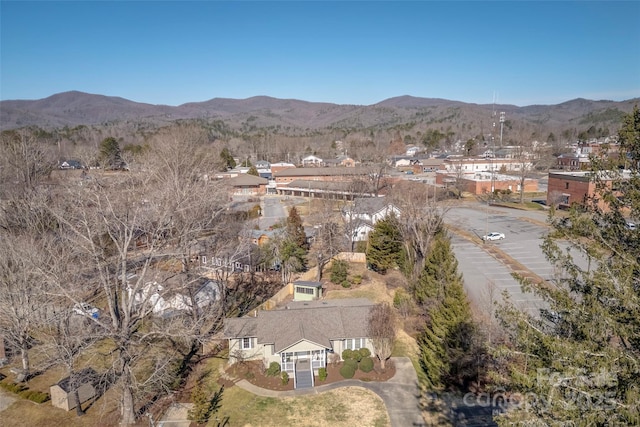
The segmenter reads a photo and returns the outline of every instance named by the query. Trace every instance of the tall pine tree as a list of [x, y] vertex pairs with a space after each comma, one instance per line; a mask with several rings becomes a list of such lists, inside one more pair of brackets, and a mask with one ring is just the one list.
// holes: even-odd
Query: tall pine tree
[[441, 232], [434, 241], [423, 271], [413, 289], [416, 300], [426, 311], [428, 318], [425, 328], [418, 338], [420, 353], [420, 364], [424, 374], [425, 386], [430, 389], [440, 389], [446, 386], [459, 386], [463, 384], [467, 376], [471, 353], [474, 330], [470, 308], [463, 287], [462, 275], [458, 273], [456, 260], [448, 237]]
[[404, 255], [403, 241], [399, 223], [395, 215], [391, 214], [376, 223], [373, 230], [369, 235], [368, 243], [366, 253], [367, 263], [373, 270], [383, 274], [388, 270], [393, 268], [402, 266]]

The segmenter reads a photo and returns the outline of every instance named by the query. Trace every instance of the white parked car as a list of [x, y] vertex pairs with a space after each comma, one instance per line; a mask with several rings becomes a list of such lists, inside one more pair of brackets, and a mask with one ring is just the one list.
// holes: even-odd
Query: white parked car
[[494, 232], [492, 232], [482, 237], [483, 240], [488, 241], [492, 241], [505, 239], [505, 235], [502, 233]]
[[632, 222], [627, 222], [626, 224], [626, 228], [630, 230], [636, 230], [637, 228], [636, 224]]
[[90, 305], [90, 304], [83, 302], [74, 304], [73, 311], [74, 314], [87, 316], [98, 319], [99, 314], [99, 309]]

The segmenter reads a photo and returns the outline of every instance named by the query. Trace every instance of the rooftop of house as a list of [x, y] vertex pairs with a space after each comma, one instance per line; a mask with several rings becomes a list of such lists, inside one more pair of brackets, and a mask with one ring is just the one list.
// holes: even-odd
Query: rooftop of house
[[280, 352], [303, 340], [309, 341], [325, 347], [331, 347], [330, 341], [348, 338], [359, 338], [366, 337], [368, 315], [373, 303], [357, 300], [342, 300], [337, 305], [333, 300], [311, 301], [282, 309], [256, 312], [256, 317], [249, 317], [226, 319], [224, 329], [224, 337], [231, 338], [256, 337], [259, 344], [274, 344], [274, 352]]
[[354, 199], [353, 209], [352, 212], [355, 213], [361, 213], [372, 214], [382, 209], [391, 203], [384, 197], [367, 197], [365, 198], [358, 198]]

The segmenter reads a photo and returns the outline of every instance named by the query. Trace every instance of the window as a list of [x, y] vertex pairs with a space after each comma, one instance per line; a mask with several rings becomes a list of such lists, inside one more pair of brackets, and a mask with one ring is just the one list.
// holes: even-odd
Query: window
[[303, 294], [313, 295], [314, 293], [314, 289], [312, 288], [301, 287], [297, 286], [296, 289], [296, 293]]
[[565, 185], [565, 189], [569, 189], [569, 182], [566, 182]]
[[201, 262], [202, 264], [206, 264], [207, 262], [207, 258], [206, 256], [202, 256], [201, 258]]
[[253, 348], [253, 339], [251, 338], [242, 338], [241, 341], [241, 349], [243, 349], [244, 350]]
[[363, 338], [358, 338], [354, 339], [346, 339], [345, 342], [345, 349], [356, 350], [361, 349], [359, 348], [365, 347], [365, 339]]

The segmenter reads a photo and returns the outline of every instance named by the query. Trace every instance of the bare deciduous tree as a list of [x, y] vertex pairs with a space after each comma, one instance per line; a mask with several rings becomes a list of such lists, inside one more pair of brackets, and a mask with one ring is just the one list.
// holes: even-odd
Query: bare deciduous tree
[[[176, 287], [168, 286], [159, 275], [158, 270], [172, 273], [171, 260], [177, 260], [181, 266], [176, 273], [184, 273], [188, 268], [190, 248], [217, 223], [217, 216], [224, 208], [226, 196], [217, 185], [203, 179], [207, 166], [196, 142], [176, 139], [157, 149], [161, 152], [157, 157], [151, 155], [149, 163], [140, 165], [140, 171], [99, 176], [82, 186], [69, 187], [60, 204], [51, 208], [60, 224], [60, 235], [84, 260], [85, 277], [95, 286], [94, 292], [99, 293], [106, 306], [105, 315], [91, 321], [95, 323], [103, 339], [112, 343], [113, 365], [120, 389], [121, 425], [133, 424], [136, 418], [136, 398], [141, 390], [160, 387], [175, 374], [175, 348], [190, 348], [201, 332], [205, 316], [196, 317], [193, 323], [178, 315], [173, 322], [146, 322], [159, 298], [164, 297], [194, 283], [189, 275]], [[65, 284], [59, 283], [61, 291]]]
[[[23, 130], [6, 131], [1, 133], [0, 144], [0, 161], [6, 167], [0, 167], [0, 172], [9, 175], [2, 178], [10, 182], [17, 182], [20, 188], [30, 190], [37, 186], [40, 181], [45, 177], [49, 175], [55, 164], [54, 151], [52, 147], [39, 140], [33, 133], [23, 129]], [[11, 186], [5, 189], [15, 188]]]
[[396, 333], [396, 329], [395, 320], [392, 308], [387, 302], [374, 305], [371, 309], [367, 321], [367, 333], [372, 342], [374, 348], [374, 352], [380, 361], [382, 369], [385, 369], [385, 362], [392, 354]]
[[314, 210], [313, 214], [308, 219], [315, 228], [315, 238], [313, 243], [310, 248], [309, 257], [317, 261], [317, 274], [316, 281], [322, 280], [322, 270], [332, 258], [344, 249], [346, 239], [337, 214], [332, 208], [337, 204], [331, 200], [321, 200], [319, 209]]
[[423, 267], [425, 259], [434, 236], [443, 226], [443, 218], [451, 207], [448, 201], [438, 201], [437, 188], [419, 183], [411, 182], [401, 182], [395, 187], [390, 200], [398, 206], [401, 212], [398, 219], [401, 226], [404, 239], [405, 250], [409, 258], [409, 264], [414, 266], [411, 273], [414, 280], [419, 275]]
[[37, 249], [46, 243], [36, 235], [16, 235], [4, 231], [0, 236], [0, 327], [10, 347], [19, 352], [21, 358], [23, 379], [27, 379], [31, 371], [29, 352], [35, 341], [34, 334], [39, 327], [47, 324], [47, 314], [46, 307], [51, 297], [45, 281], [39, 273], [38, 266], [51, 260], [44, 259], [43, 253]]

